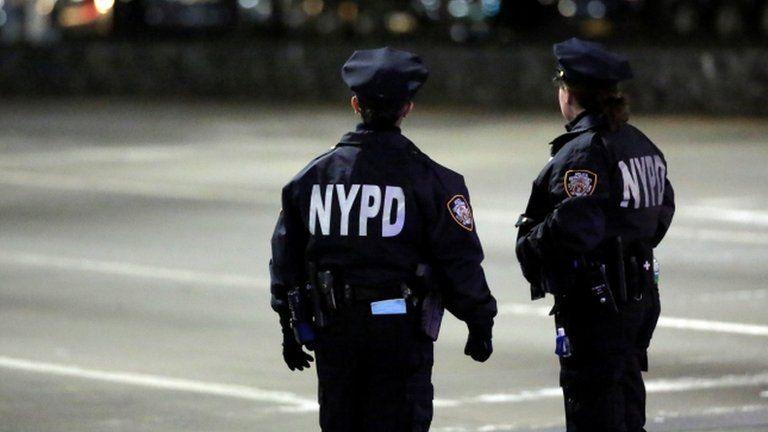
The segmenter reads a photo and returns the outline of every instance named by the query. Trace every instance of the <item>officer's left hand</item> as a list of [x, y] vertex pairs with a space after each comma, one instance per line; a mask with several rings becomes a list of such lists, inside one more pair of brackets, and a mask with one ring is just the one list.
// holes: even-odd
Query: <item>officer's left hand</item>
[[493, 351], [491, 325], [485, 325], [469, 324], [469, 335], [465, 346], [464, 353], [469, 356], [474, 360], [480, 362], [485, 362], [491, 355]]
[[314, 358], [303, 350], [301, 346], [297, 343], [289, 343], [283, 342], [283, 357], [286, 364], [290, 370], [297, 370], [301, 371], [305, 368], [310, 368], [310, 362], [314, 361]]

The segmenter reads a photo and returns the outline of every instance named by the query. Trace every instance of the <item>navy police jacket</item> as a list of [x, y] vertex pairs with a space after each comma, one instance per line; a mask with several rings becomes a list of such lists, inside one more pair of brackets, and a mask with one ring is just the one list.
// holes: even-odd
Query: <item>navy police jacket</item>
[[667, 176], [667, 165], [663, 154], [654, 143], [635, 127], [626, 124], [611, 132], [602, 117], [585, 111], [566, 127], [568, 132], [551, 142], [551, 158], [534, 182], [527, 208], [518, 223], [519, 229], [516, 251], [525, 277], [532, 285], [532, 297], [542, 297], [542, 273], [559, 272], [561, 263], [580, 255], [597, 254], [609, 239], [621, 237], [624, 244], [643, 244], [652, 249], [661, 242], [671, 223], [675, 209], [673, 188]]
[[282, 208], [272, 240], [271, 285], [273, 307], [279, 314], [285, 311], [286, 290], [306, 282], [306, 263], [311, 261], [320, 269], [340, 269], [347, 284], [372, 288], [399, 287], [401, 282], [412, 280], [418, 264], [428, 263], [444, 282], [441, 288], [446, 308], [461, 320], [485, 326], [491, 325], [496, 312], [496, 302], [489, 290], [481, 264], [483, 253], [476, 229], [468, 192], [462, 176], [434, 162], [396, 129], [374, 130], [361, 124], [356, 131], [346, 134], [332, 150], [318, 157], [296, 175], [282, 190]]

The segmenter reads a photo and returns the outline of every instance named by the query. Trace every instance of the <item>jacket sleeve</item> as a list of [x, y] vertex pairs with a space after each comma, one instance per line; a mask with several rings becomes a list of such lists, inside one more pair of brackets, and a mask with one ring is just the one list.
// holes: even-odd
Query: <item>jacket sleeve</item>
[[[560, 151], [566, 154], [558, 154], [545, 169], [538, 180], [540, 188], [534, 187], [534, 193], [546, 194], [553, 210], [545, 215], [540, 215], [540, 220], [534, 219], [519, 235], [517, 246], [517, 254], [530, 260], [534, 257], [542, 258], [565, 254], [581, 254], [591, 251], [601, 243], [605, 235], [605, 218], [604, 207], [608, 202], [610, 187], [609, 180], [609, 167], [604, 149], [599, 142], [599, 136], [593, 135], [585, 144], [569, 146]], [[544, 200], [538, 196], [539, 202]]]
[[301, 218], [299, 210], [295, 205], [291, 196], [292, 189], [290, 184], [283, 189], [282, 198], [282, 208], [271, 240], [272, 252], [272, 257], [269, 264], [271, 280], [271, 304], [273, 309], [281, 315], [281, 320], [287, 313], [287, 291], [304, 282], [305, 266], [304, 256], [309, 234]]
[[444, 300], [446, 308], [459, 319], [466, 322], [470, 327], [474, 326], [490, 328], [497, 311], [496, 301], [489, 289], [481, 264], [484, 257], [483, 252], [476, 228], [468, 191], [462, 177], [454, 173], [450, 175], [441, 175], [434, 192], [432, 220], [427, 220], [429, 248], [435, 265], [438, 280], [442, 279]]
[[657, 247], [665, 236], [672, 222], [675, 211], [675, 203], [674, 190], [672, 185], [668, 178], [665, 181], [665, 186], [661, 212], [660, 213], [656, 234], [654, 237], [652, 246]]

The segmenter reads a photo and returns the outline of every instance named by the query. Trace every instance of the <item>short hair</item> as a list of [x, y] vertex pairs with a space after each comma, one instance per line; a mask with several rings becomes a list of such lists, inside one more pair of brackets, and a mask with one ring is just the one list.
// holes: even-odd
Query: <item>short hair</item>
[[395, 126], [402, 116], [405, 109], [405, 105], [410, 102], [402, 100], [401, 101], [381, 103], [370, 103], [363, 100], [358, 97], [358, 101], [360, 109], [360, 113], [364, 124], [368, 125], [375, 128], [387, 128]]

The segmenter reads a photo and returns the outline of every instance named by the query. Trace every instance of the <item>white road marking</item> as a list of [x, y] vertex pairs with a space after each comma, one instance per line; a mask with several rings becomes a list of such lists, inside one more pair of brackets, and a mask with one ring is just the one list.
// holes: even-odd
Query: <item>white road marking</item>
[[[271, 403], [281, 405], [280, 410], [296, 412], [315, 412], [318, 408], [317, 402], [288, 392], [267, 390], [246, 386], [199, 381], [146, 374], [88, 369], [76, 366], [57, 364], [0, 356], [0, 368], [35, 373], [84, 379], [157, 389]], [[700, 378], [688, 377], [673, 379], [659, 379], [646, 382], [647, 393], [663, 393], [697, 391], [725, 388], [751, 387], [763, 385], [768, 385], [768, 372], [754, 375], [729, 375], [712, 378]], [[509, 393], [483, 394], [473, 397], [451, 400], [445, 399], [437, 406], [452, 407], [464, 405], [517, 403], [535, 401], [562, 397], [561, 388], [552, 387]]]
[[[683, 318], [667, 317], [663, 316], [659, 319], [658, 328], [668, 328], [685, 330], [733, 334], [755, 336], [768, 336], [768, 326], [753, 324], [747, 324], [728, 322]], [[538, 306], [514, 303], [507, 303], [499, 306], [499, 315], [512, 315], [529, 316], [546, 317], [551, 307], [549, 306]]]
[[288, 392], [265, 390], [253, 387], [180, 379], [155, 375], [87, 369], [79, 367], [26, 360], [0, 356], [0, 368], [43, 374], [70, 377], [164, 390], [183, 392], [261, 402], [271, 403], [283, 406], [285, 410], [301, 412], [311, 412], [317, 410], [317, 402]]
[[768, 391], [764, 391], [760, 393], [760, 396], [763, 398], [768, 398]]
[[733, 334], [759, 336], [768, 336], [768, 326], [717, 321], [695, 319], [667, 317], [661, 316], [657, 326], [664, 328], [669, 328], [710, 332]]
[[[659, 379], [646, 381], [646, 392], [651, 393], [673, 393], [728, 388], [753, 387], [757, 386], [768, 385], [768, 372], [754, 375], [729, 375], [711, 378], [693, 377], [686, 377], [671, 379]], [[457, 405], [470, 404], [494, 404], [527, 402], [562, 397], [562, 389], [557, 387], [521, 391], [514, 393], [506, 393], [484, 394], [474, 397], [459, 400]]]
[[[724, 416], [736, 414], [756, 413], [763, 412], [768, 410], [768, 406], [764, 405], [745, 405], [741, 406], [730, 406], [708, 407], [704, 409], [695, 409], [683, 412], [661, 410], [648, 415], [648, 423], [662, 424], [670, 420], [674, 419], [696, 417], [709, 417]], [[527, 424], [520, 423], [516, 424], [490, 424], [477, 427], [461, 426], [454, 426], [438, 427], [431, 429], [435, 432], [516, 432], [545, 429], [562, 429], [565, 425], [561, 422], [548, 422], [550, 423]]]
[[0, 250], [0, 262], [6, 264], [34, 267], [54, 268], [60, 270], [90, 272], [111, 275], [125, 276], [201, 285], [241, 288], [251, 288], [266, 287], [269, 283], [264, 279], [234, 274], [201, 272], [192, 270], [162, 267], [122, 262], [62, 257]]

